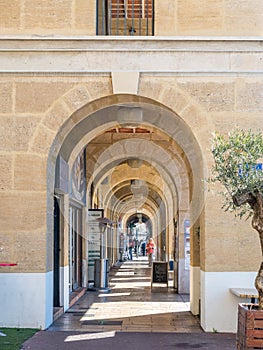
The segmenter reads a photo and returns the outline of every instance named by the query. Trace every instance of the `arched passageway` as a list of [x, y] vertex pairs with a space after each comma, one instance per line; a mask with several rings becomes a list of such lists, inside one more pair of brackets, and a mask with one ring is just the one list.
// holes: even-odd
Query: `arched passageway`
[[[192, 237], [193, 247], [190, 254], [190, 227], [193, 232], [200, 224], [204, 193], [203, 188], [203, 163], [201, 151], [193, 133], [187, 125], [178, 115], [154, 101], [136, 96], [121, 95], [114, 99], [109, 97], [100, 101], [103, 108], [96, 109], [96, 102], [87, 105], [75, 112], [63, 126], [54, 142], [49, 155], [47, 208], [52, 208], [54, 192], [60, 211], [53, 216], [55, 225], [54, 246], [54, 257], [59, 255], [60, 260], [54, 260], [54, 302], [66, 309], [70, 304], [70, 296], [80, 288], [90, 286], [94, 280], [94, 261], [102, 255], [113, 266], [120, 258], [120, 235], [134, 234], [134, 239], [138, 239], [138, 226], [133, 233], [131, 229], [135, 223], [142, 224], [149, 223], [141, 240], [147, 240], [151, 235], [156, 243], [155, 259], [159, 261], [172, 261], [175, 272], [173, 286], [178, 293], [190, 293], [190, 256], [195, 262], [199, 261], [199, 251], [198, 240]], [[198, 314], [199, 294], [199, 286], [191, 292], [192, 307]], [[100, 219], [104, 217], [108, 220], [103, 228], [103, 244], [101, 238], [101, 229], [94, 219], [97, 214]], [[67, 184], [63, 176], [65, 169], [69, 170], [70, 177]], [[48, 224], [51, 238], [53, 225]], [[124, 243], [124, 251], [128, 245]], [[58, 281], [65, 281], [64, 285]]]
[[153, 283], [151, 286], [151, 269], [148, 265], [147, 258], [142, 256], [137, 259], [135, 253], [133, 260], [129, 261], [118, 262], [111, 270], [109, 276], [109, 289], [88, 291], [71, 309], [60, 318], [54, 322], [49, 331], [81, 331], [86, 333], [103, 332], [103, 334], [119, 332], [130, 332], [183, 333], [203, 333], [198, 316], [193, 316], [189, 310], [189, 294], [175, 294], [170, 278], [168, 289], [165, 283]]

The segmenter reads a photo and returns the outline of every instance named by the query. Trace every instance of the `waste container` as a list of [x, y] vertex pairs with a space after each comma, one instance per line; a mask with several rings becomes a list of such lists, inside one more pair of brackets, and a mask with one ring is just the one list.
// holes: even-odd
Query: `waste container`
[[99, 258], [95, 259], [94, 279], [94, 287], [97, 288], [108, 288], [108, 281], [109, 263], [109, 259], [104, 259]]

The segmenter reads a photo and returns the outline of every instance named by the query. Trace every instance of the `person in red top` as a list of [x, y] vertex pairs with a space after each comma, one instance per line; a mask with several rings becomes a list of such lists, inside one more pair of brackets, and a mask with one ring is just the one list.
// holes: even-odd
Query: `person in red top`
[[149, 266], [151, 267], [152, 265], [153, 257], [155, 246], [153, 239], [154, 238], [150, 238], [149, 241], [146, 246], [146, 250], [148, 257]]

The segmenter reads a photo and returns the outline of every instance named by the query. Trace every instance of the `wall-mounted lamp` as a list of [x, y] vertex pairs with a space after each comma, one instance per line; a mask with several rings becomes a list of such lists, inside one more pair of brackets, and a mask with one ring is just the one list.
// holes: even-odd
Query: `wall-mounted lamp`
[[135, 169], [139, 168], [142, 164], [142, 160], [137, 158], [129, 158], [128, 160], [127, 158], [127, 163], [130, 168], [134, 168]]
[[143, 120], [143, 112], [142, 108], [134, 106], [120, 106], [117, 111], [117, 120], [119, 124], [124, 126], [127, 127], [133, 127], [141, 124]]

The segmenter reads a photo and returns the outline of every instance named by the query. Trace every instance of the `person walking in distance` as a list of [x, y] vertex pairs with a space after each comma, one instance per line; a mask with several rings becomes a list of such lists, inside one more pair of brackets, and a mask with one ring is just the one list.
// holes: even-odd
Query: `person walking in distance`
[[120, 233], [119, 242], [119, 251], [120, 257], [119, 261], [121, 262], [123, 261], [124, 247], [124, 242], [125, 238], [123, 233]]
[[133, 255], [134, 241], [132, 237], [132, 235], [129, 239], [129, 260], [133, 260]]
[[150, 268], [152, 265], [153, 257], [155, 246], [153, 238], [150, 238], [149, 241], [146, 246], [146, 250], [148, 258], [149, 266]]

